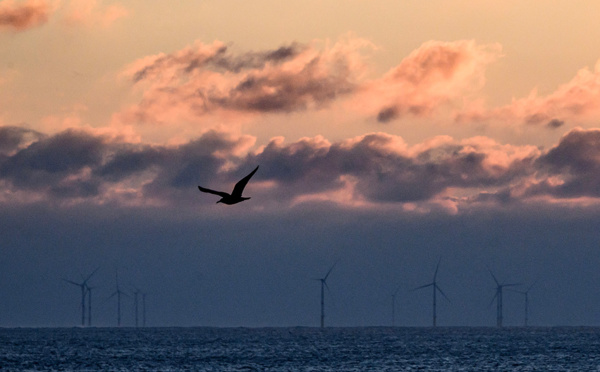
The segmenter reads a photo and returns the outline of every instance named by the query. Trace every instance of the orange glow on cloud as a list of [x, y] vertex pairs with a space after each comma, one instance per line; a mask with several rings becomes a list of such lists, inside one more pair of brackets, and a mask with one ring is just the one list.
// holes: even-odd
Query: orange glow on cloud
[[108, 27], [115, 21], [128, 15], [128, 11], [122, 4], [114, 4], [104, 7], [100, 5], [98, 0], [70, 0], [67, 6], [66, 13], [64, 20], [67, 24], [74, 25], [83, 25], [88, 26], [97, 24], [103, 27]]
[[472, 41], [441, 42], [431, 41], [424, 44], [405, 58], [382, 78], [365, 84], [361, 93], [356, 99], [356, 103], [375, 116], [379, 122], [387, 122], [408, 114], [420, 116], [431, 114], [438, 106], [463, 97], [481, 88], [485, 81], [484, 74], [486, 66], [500, 56], [501, 47], [497, 44], [491, 45], [479, 45]]
[[0, 27], [11, 28], [15, 30], [20, 31], [39, 26], [47, 22], [51, 10], [48, 1], [44, 0], [29, 0], [22, 3], [17, 3], [12, 0], [5, 0], [0, 3]]
[[532, 90], [528, 97], [513, 100], [510, 104], [495, 108], [488, 108], [480, 101], [471, 102], [463, 111], [457, 111], [456, 118], [458, 122], [482, 121], [493, 122], [497, 121], [508, 125], [543, 125], [551, 129], [559, 128], [569, 121], [595, 121], [600, 119], [600, 67], [600, 60], [593, 70], [586, 68], [579, 70], [572, 80], [560, 86], [551, 94], [544, 96], [538, 96], [536, 89]]

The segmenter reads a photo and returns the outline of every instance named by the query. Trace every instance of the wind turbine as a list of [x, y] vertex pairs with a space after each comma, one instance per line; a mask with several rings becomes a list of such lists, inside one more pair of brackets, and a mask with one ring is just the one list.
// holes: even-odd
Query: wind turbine
[[85, 285], [87, 293], [88, 299], [88, 326], [91, 326], [92, 324], [92, 289], [96, 288], [94, 287], [89, 287], [86, 282], [86, 284]]
[[490, 306], [496, 299], [497, 309], [497, 327], [503, 327], [503, 317], [502, 313], [503, 307], [503, 293], [502, 291], [504, 287], [518, 286], [521, 283], [500, 284], [497, 279], [488, 267], [488, 271], [489, 271], [496, 284], [496, 292], [490, 303]]
[[325, 286], [329, 291], [326, 281], [331, 272], [337, 263], [337, 262], [331, 266], [326, 275], [322, 278], [313, 279], [320, 281], [321, 285], [321, 307], [320, 328], [324, 328], [325, 311], [325, 307], [324, 296]]
[[398, 286], [396, 290], [392, 293], [391, 298], [392, 296], [392, 327], [395, 327], [395, 310], [396, 296], [400, 289], [400, 286]]
[[117, 296], [117, 324], [120, 328], [121, 324], [121, 295], [129, 296], [126, 293], [120, 290], [118, 276], [118, 271], [116, 271], [116, 291], [108, 297], [107, 301], [115, 296]]
[[143, 292], [141, 292], [142, 298], [142, 326], [145, 327], [146, 327], [146, 297], [147, 293]]
[[415, 291], [421, 289], [426, 288], [431, 286], [433, 290], [433, 327], [437, 327], [437, 299], [436, 295], [438, 291], [442, 294], [447, 301], [451, 302], [442, 290], [437, 283], [437, 275], [441, 259], [440, 259], [436, 267], [434, 274], [433, 280], [431, 283], [423, 285], [412, 290]]
[[525, 296], [525, 313], [524, 326], [528, 328], [528, 321], [529, 315], [528, 317], [529, 309], [528, 311], [529, 305], [528, 294], [531, 289], [536, 283], [535, 281], [534, 283], [529, 286], [526, 291], [513, 290], [515, 289], [509, 289], [513, 292], [519, 293]]
[[[85, 279], [82, 275], [83, 282], [79, 283], [66, 279], [63, 278], [63, 282], [64, 281], [77, 286], [80, 287], [81, 291], [81, 320], [82, 326], [85, 326], [85, 299], [87, 292], [88, 288], [87, 283], [96, 272], [98, 271], [99, 267], [98, 267], [86, 278]], [[91, 311], [90, 309], [90, 313], [91, 315]]]
[[139, 297], [141, 294], [142, 300], [142, 324], [144, 328], [145, 326], [145, 316], [146, 318], [145, 309], [145, 299], [146, 293], [142, 292], [139, 288], [135, 287], [132, 288], [134, 288], [132, 292], [134, 295], [134, 300], [135, 322], [136, 329], [139, 325]]

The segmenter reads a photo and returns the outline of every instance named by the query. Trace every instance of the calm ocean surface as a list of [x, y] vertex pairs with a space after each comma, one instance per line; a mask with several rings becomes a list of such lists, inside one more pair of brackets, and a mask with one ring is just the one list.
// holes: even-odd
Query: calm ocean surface
[[330, 328], [323, 330], [314, 328], [80, 328], [0, 329], [0, 370], [121, 371], [137, 370], [150, 371], [266, 371], [551, 371], [600, 371], [600, 328], [436, 328]]

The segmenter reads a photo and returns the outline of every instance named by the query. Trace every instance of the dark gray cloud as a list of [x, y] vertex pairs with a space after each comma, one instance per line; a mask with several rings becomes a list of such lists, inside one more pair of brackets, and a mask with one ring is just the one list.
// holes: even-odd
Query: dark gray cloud
[[331, 143], [319, 138], [310, 138], [287, 144], [277, 140], [272, 141], [259, 151], [245, 154], [238, 149], [247, 148], [248, 139], [214, 131], [208, 132], [195, 140], [176, 146], [128, 144], [82, 132], [68, 131], [50, 136], [11, 127], [0, 129], [0, 142], [6, 150], [0, 161], [0, 177], [12, 191], [37, 192], [50, 198], [69, 199], [74, 198], [111, 200], [122, 183], [139, 198], [159, 199], [166, 203], [185, 204], [196, 197], [195, 189], [198, 184], [213, 188], [228, 187], [258, 164], [262, 167], [254, 178], [254, 182], [269, 181], [269, 189], [257, 188], [254, 195], [268, 197], [272, 202], [286, 204], [298, 197], [342, 190], [350, 182], [357, 198], [379, 203], [428, 202], [449, 190], [471, 190], [469, 201], [506, 203], [531, 196], [545, 195], [561, 198], [600, 195], [600, 130], [575, 130], [566, 134], [556, 146], [543, 153], [517, 156], [508, 162], [497, 163], [495, 159], [500, 148], [490, 148], [487, 142], [448, 142], [409, 152], [403, 145], [398, 146], [398, 138], [384, 134], [369, 134], [350, 141]]
[[557, 119], [552, 119], [545, 125], [549, 128], [554, 129], [561, 127], [565, 124], [565, 121]]
[[273, 50], [253, 52], [246, 52], [239, 55], [233, 55], [225, 45], [208, 50], [200, 49], [196, 50], [190, 49], [182, 53], [181, 52], [162, 56], [157, 58], [151, 63], [142, 67], [133, 73], [132, 78], [133, 82], [138, 82], [150, 78], [168, 69], [175, 68], [178, 73], [183, 74], [189, 74], [195, 71], [204, 69], [218, 71], [225, 71], [237, 73], [243, 70], [256, 69], [261, 69], [268, 63], [278, 64], [295, 57], [308, 47], [298, 43], [293, 43]]
[[50, 12], [50, 7], [46, 0], [30, 0], [19, 4], [15, 4], [9, 1], [6, 1], [0, 4], [0, 28], [5, 27], [20, 31], [39, 26], [47, 22]]
[[34, 141], [41, 139], [44, 135], [36, 131], [22, 127], [14, 126], [5, 126], [0, 128], [0, 154], [9, 154], [26, 145]]
[[91, 185], [73, 181], [72, 176], [77, 174], [87, 167], [95, 169], [102, 161], [105, 145], [102, 139], [84, 133], [73, 131], [66, 131], [54, 136], [43, 137], [26, 147], [3, 159], [0, 165], [0, 177], [11, 182], [18, 189], [42, 191], [47, 191], [61, 195], [77, 195], [76, 190], [81, 190], [84, 196], [97, 193], [97, 188]]
[[381, 123], [386, 123], [395, 119], [399, 117], [399, 112], [398, 107], [390, 107], [382, 109], [378, 114], [377, 117], [377, 121]]
[[344, 74], [333, 76], [320, 76], [318, 59], [309, 64], [298, 73], [290, 72], [283, 72], [274, 75], [258, 76], [250, 74], [225, 96], [211, 96], [207, 91], [202, 94], [207, 97], [211, 105], [234, 110], [265, 112], [275, 112], [279, 111], [288, 112], [306, 109], [310, 103], [320, 106], [334, 100], [339, 96], [350, 93], [354, 90], [354, 85], [348, 81], [348, 75]]
[[550, 195], [563, 198], [573, 198], [585, 196], [600, 197], [600, 130], [594, 129], [588, 130], [576, 129], [563, 136], [558, 144], [540, 157], [536, 162], [542, 176], [551, 176], [560, 178], [560, 182], [550, 180], [543, 178], [528, 189], [528, 193], [532, 195]]
[[496, 187], [505, 185], [532, 172], [531, 165], [532, 159], [516, 161], [505, 169], [484, 165], [487, 155], [484, 150], [464, 152], [465, 146], [448, 146], [427, 150], [413, 156], [404, 155], [389, 150], [393, 139], [386, 135], [378, 134], [370, 134], [350, 146], [340, 143], [325, 147], [308, 140], [284, 146], [272, 142], [264, 151], [249, 161], [268, 165], [263, 172], [263, 177], [275, 179], [292, 193], [317, 192], [340, 187], [340, 176], [352, 176], [356, 181], [356, 191], [368, 200], [382, 202], [399, 202], [426, 201], [450, 187], [466, 188], [477, 187]]

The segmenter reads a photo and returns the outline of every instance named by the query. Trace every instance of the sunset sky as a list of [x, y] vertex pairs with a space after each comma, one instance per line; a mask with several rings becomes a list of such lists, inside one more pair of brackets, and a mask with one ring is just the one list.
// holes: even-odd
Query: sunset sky
[[[318, 326], [321, 277], [338, 261], [328, 280], [326, 324], [334, 326], [391, 325], [391, 296], [397, 288], [396, 319], [399, 326], [425, 326], [431, 323], [431, 290], [410, 291], [429, 282], [440, 259], [439, 284], [451, 301], [438, 303], [438, 325], [494, 326], [495, 318], [493, 273], [501, 282], [530, 287], [530, 323], [536, 325], [600, 325], [600, 7], [595, 1], [439, 1], [316, 1], [204, 1], [0, 0], [0, 326], [72, 326], [80, 323], [80, 292], [64, 280], [79, 281], [99, 267], [92, 279], [95, 325], [112, 326], [116, 323], [115, 271], [124, 291], [137, 287], [148, 293], [148, 323], [155, 326]], [[244, 191], [252, 200], [232, 206], [217, 204], [218, 196], [198, 192], [197, 185], [226, 191], [257, 166], [261, 166]], [[517, 292], [504, 292], [504, 316], [506, 325], [522, 325], [525, 298]], [[133, 301], [124, 299], [124, 325], [133, 325]]]

